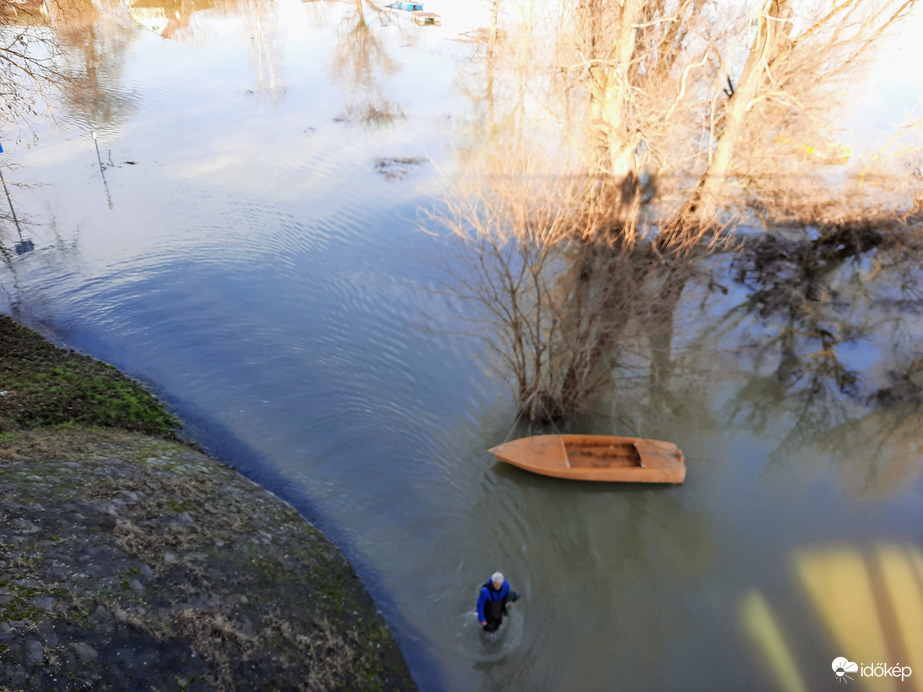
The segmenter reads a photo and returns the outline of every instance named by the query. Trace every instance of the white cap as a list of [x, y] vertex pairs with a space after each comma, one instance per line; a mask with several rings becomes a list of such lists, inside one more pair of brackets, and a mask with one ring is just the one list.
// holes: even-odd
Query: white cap
[[498, 583], [502, 584], [504, 582], [504, 578], [503, 574], [498, 571], [493, 574], [491, 578], [492, 583]]

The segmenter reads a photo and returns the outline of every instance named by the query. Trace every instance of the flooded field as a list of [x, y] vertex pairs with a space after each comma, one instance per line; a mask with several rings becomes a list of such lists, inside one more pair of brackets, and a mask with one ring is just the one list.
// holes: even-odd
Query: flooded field
[[[396, 633], [416, 680], [424, 690], [820, 690], [834, 687], [833, 659], [912, 666], [912, 680], [862, 679], [873, 690], [923, 689], [923, 435], [923, 374], [919, 316], [902, 301], [901, 261], [916, 275], [916, 257], [893, 260], [894, 274], [879, 277], [871, 253], [835, 265], [827, 276], [837, 295], [812, 297], [811, 312], [838, 341], [818, 347], [799, 313], [750, 309], [777, 278], [725, 253], [702, 260], [670, 314], [650, 318], [669, 323], [669, 352], [654, 366], [641, 345], [612, 364], [613, 383], [583, 415], [539, 428], [519, 419], [494, 354], [470, 325], [462, 243], [427, 221], [426, 210], [444, 210], [451, 183], [493, 133], [488, 126], [510, 99], [539, 100], [483, 68], [490, 6], [433, 0], [425, 8], [441, 15], [441, 26], [417, 26], [406, 12], [361, 3], [264, 1], [174, 3], [149, 1], [103, 7], [86, 4], [50, 21], [77, 82], [54, 101], [53, 113], [3, 137], [5, 174], [21, 228], [4, 219], [5, 245], [31, 241], [33, 249], [8, 255], [2, 278], [4, 309], [62, 343], [108, 361], [147, 383], [171, 405], [205, 447], [289, 501], [344, 549]], [[634, 435], [675, 442], [685, 454], [688, 475], [682, 486], [569, 484], [500, 465], [486, 449], [531, 431]], [[478, 587], [499, 568], [522, 596], [501, 639], [483, 640], [473, 614]], [[848, 127], [865, 133], [914, 105], [913, 77], [893, 70]]]

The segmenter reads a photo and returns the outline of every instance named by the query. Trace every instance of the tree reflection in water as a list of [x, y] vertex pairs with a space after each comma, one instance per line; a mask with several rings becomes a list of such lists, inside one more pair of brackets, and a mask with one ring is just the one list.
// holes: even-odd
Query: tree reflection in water
[[[832, 139], [823, 156], [807, 155], [788, 136], [824, 139], [825, 124], [834, 125], [842, 98], [830, 99], [844, 75], [836, 55], [867, 55], [886, 28], [899, 22], [908, 8], [899, 3], [816, 13], [780, 0], [716, 27], [714, 3], [610, 3], [603, 0], [568, 6], [545, 36], [530, 22], [504, 30], [508, 40], [477, 49], [461, 81], [473, 107], [457, 133], [461, 171], [443, 207], [430, 219], [459, 241], [449, 263], [449, 283], [469, 307], [467, 314], [512, 385], [518, 416], [537, 422], [559, 421], [592, 406], [597, 395], [628, 396], [642, 366], [647, 372], [647, 401], [668, 413], [680, 398], [671, 396], [681, 361], [698, 370], [681, 345], [696, 342], [694, 332], [677, 339], [676, 326], [692, 320], [690, 295], [696, 291], [704, 303], [699, 327], [735, 335], [738, 354], [743, 331], [734, 332], [734, 323], [759, 332], [758, 341], [744, 354], [754, 362], [751, 381], [718, 417], [748, 423], [756, 430], [791, 406], [797, 415], [789, 437], [793, 447], [865, 411], [882, 411], [913, 390], [918, 353], [899, 349], [877, 364], [905, 387], [874, 385], [839, 354], [845, 348], [856, 350], [873, 334], [882, 343], [874, 316], [887, 295], [903, 312], [888, 315], [897, 324], [918, 305], [908, 278], [921, 255], [919, 226], [923, 213], [923, 176], [905, 176], [914, 155], [883, 148], [836, 176], [830, 171], [847, 160]], [[749, 292], [725, 319], [714, 315], [713, 304]], [[882, 288], [880, 295], [861, 304], [862, 292], [872, 290], [863, 273]], [[819, 70], [808, 76], [800, 59], [810, 54], [816, 57]], [[800, 237], [787, 231], [794, 221], [814, 224]]]
[[60, 0], [49, 4], [49, 20], [56, 33], [61, 52], [60, 69], [62, 78], [60, 82], [64, 105], [86, 129], [106, 132], [117, 128], [138, 111], [138, 96], [122, 85], [128, 51], [138, 35], [133, 26], [119, 19], [124, 10], [112, 5], [94, 3], [87, 0]]
[[[916, 317], [923, 308], [920, 273], [923, 250], [920, 230], [913, 224], [885, 229], [866, 229], [834, 236], [804, 230], [795, 237], [765, 236], [735, 256], [731, 270], [736, 281], [746, 289], [746, 299], [738, 309], [757, 319], [759, 329], [741, 351], [752, 359], [753, 372], [746, 385], [724, 408], [725, 419], [762, 432], [774, 421], [786, 420], [786, 431], [772, 457], [776, 464], [808, 447], [816, 463], [837, 463], [837, 473], [856, 494], [874, 496], [899, 491], [920, 474], [923, 444], [914, 421], [923, 405], [923, 360]], [[840, 458], [849, 460], [856, 468], [843, 468]]]
[[403, 116], [403, 109], [385, 91], [386, 77], [399, 70], [399, 63], [391, 58], [386, 51], [385, 40], [378, 33], [389, 24], [389, 11], [364, 0], [355, 0], [355, 11], [347, 12], [338, 28], [338, 42], [333, 58], [332, 70], [334, 78], [343, 82], [350, 94], [345, 110], [336, 118], [340, 122], [354, 123], [362, 126], [381, 127], [392, 123]]

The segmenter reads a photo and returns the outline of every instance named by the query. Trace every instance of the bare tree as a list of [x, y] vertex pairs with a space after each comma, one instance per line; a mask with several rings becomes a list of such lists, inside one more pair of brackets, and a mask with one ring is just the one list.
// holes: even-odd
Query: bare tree
[[17, 130], [21, 130], [29, 118], [39, 113], [38, 109], [47, 102], [45, 96], [48, 90], [61, 83], [61, 76], [57, 60], [60, 54], [57, 37], [49, 25], [48, 17], [41, 3], [19, 3], [12, 0], [0, 0], [0, 94], [4, 107], [0, 111], [0, 121], [4, 121]]
[[[709, 0], [584, 0], [562, 14], [556, 62], [565, 78], [559, 81], [572, 106], [562, 126], [579, 152], [587, 172], [587, 207], [592, 217], [605, 219], [598, 231], [634, 243], [639, 226], [648, 218], [663, 250], [677, 243], [694, 243], [748, 209], [752, 198], [766, 197], [787, 184], [783, 174], [795, 172], [792, 187], [811, 186], [819, 197], [831, 192], [829, 165], [847, 161], [850, 152], [832, 136], [850, 91], [849, 84], [863, 71], [880, 39], [899, 24], [915, 4], [915, 0], [820, 2], [795, 6], [790, 0], [764, 0], [751, 12], [735, 16], [728, 4]], [[653, 204], [643, 202], [645, 181], [665, 182]]]
[[476, 330], [497, 356], [501, 368], [511, 375], [519, 415], [540, 423], [565, 417], [582, 408], [603, 386], [611, 383], [611, 367], [618, 359], [619, 340], [628, 342], [631, 325], [648, 304], [643, 298], [643, 283], [636, 280], [645, 274], [651, 258], [619, 250], [602, 243], [573, 243], [567, 247], [547, 242], [542, 235], [556, 232], [557, 224], [568, 223], [568, 210], [541, 201], [541, 195], [534, 196], [535, 203], [527, 206], [521, 199], [514, 203], [504, 192], [488, 200], [481, 195], [456, 196], [436, 219], [465, 244], [450, 263], [453, 291], [470, 305], [468, 315], [477, 322]]
[[[855, 223], [902, 223], [921, 210], [920, 162], [907, 155], [887, 160], [892, 169], [917, 169], [873, 208], [859, 191], [877, 177], [886, 177], [883, 157], [837, 179], [830, 172], [849, 158], [833, 134], [851, 80], [863, 67], [879, 39], [904, 18], [915, 0], [818, 2], [808, 6], [785, 0], [764, 0], [750, 12], [733, 13], [715, 0], [583, 0], [561, 5], [555, 32], [546, 38], [531, 27], [505, 29], [511, 40], [489, 47], [484, 91], [467, 90], [489, 128], [481, 138], [465, 133], [464, 176], [437, 219], [471, 250], [471, 272], [454, 271], [461, 291], [478, 305], [492, 327], [488, 339], [511, 375], [520, 413], [537, 420], [570, 415], [607, 381], [622, 352], [639, 349], [641, 335], [646, 336], [654, 381], [669, 363], [674, 314], [701, 254], [717, 249], [735, 220], [760, 218], [764, 223], [823, 220], [822, 236], [810, 250], [821, 255], [838, 242], [859, 252], [878, 241], [853, 232]], [[517, 84], [516, 98], [499, 101], [497, 84]]]

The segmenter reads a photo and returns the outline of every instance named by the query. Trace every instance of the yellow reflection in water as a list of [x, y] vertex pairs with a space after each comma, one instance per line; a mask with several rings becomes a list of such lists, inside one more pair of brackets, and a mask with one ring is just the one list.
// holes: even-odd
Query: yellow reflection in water
[[[798, 554], [795, 559], [796, 569], [815, 607], [820, 614], [837, 647], [838, 654], [858, 663], [899, 662], [889, 658], [869, 572], [863, 557], [858, 551], [846, 549], [829, 549]], [[893, 682], [885, 678], [859, 678], [868, 689], [885, 692], [894, 690]]]
[[[923, 555], [918, 547], [881, 543], [868, 552], [846, 547], [827, 548], [796, 553], [793, 559], [796, 573], [832, 640], [831, 650], [863, 667], [851, 677], [857, 687], [875, 692], [923, 692]], [[770, 605], [757, 590], [745, 594], [739, 605], [744, 628], [760, 649], [776, 676], [779, 687], [787, 692], [794, 692], [806, 689], [791, 652], [791, 646], [777, 622]], [[866, 665], [907, 666], [913, 672], [903, 680], [887, 675], [876, 677], [860, 674]], [[831, 682], [836, 680], [831, 667]]]
[[741, 604], [742, 616], [745, 628], [754, 640], [758, 643], [785, 692], [807, 692], [807, 687], [802, 679], [785, 639], [769, 606], [764, 597], [756, 589], [745, 595]]
[[[909, 665], [916, 674], [911, 676], [911, 688], [923, 692], [923, 557], [917, 549], [904, 550], [898, 545], [883, 545], [878, 551], [883, 579], [890, 601], [890, 605], [896, 619], [904, 649], [901, 661]], [[914, 558], [918, 568], [915, 573]]]

